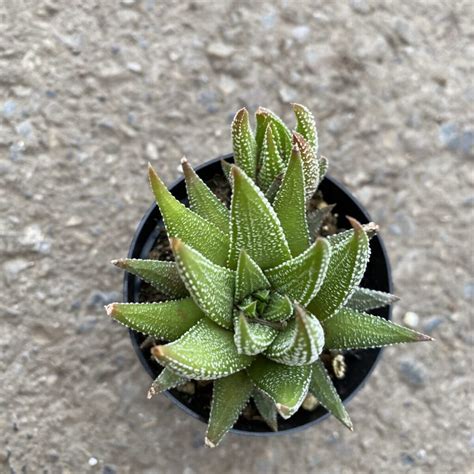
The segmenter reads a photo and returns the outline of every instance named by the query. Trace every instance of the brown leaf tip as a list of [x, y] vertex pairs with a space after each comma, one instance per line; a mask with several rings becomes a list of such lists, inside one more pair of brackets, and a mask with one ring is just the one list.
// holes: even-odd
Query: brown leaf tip
[[159, 345], [151, 348], [151, 352], [152, 356], [158, 359], [164, 357], [164, 347], [160, 345]]
[[171, 248], [173, 252], [177, 252], [181, 248], [183, 241], [178, 238], [174, 237], [170, 237], [169, 239], [169, 243]]
[[346, 218], [349, 222], [355, 231], [362, 231], [364, 230], [362, 224], [356, 219], [350, 216], [346, 216]]
[[126, 259], [115, 259], [111, 261], [112, 262], [110, 263], [119, 268], [125, 268], [126, 266]]
[[106, 311], [107, 315], [112, 317], [116, 314], [117, 304], [118, 303], [113, 303], [105, 306], [104, 307]]
[[417, 341], [421, 342], [426, 341], [433, 341], [436, 340], [432, 337], [421, 333], [417, 333]]
[[248, 112], [246, 108], [244, 107], [237, 111], [234, 117], [233, 122], [242, 122], [247, 116], [248, 118]]
[[205, 439], [205, 445], [209, 448], [215, 448], [217, 445], [214, 443], [206, 436]]

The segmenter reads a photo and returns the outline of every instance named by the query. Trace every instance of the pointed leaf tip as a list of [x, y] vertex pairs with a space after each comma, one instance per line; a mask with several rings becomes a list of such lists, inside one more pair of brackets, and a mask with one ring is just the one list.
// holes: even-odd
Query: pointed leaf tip
[[115, 312], [117, 303], [113, 303], [105, 306], [104, 307], [106, 311], [107, 315], [113, 317]]
[[158, 346], [153, 346], [151, 349], [151, 353], [153, 357], [159, 360], [161, 360], [165, 355], [165, 350], [164, 352], [165, 346], [161, 345], [156, 345]]
[[205, 438], [205, 446], [209, 448], [215, 448], [216, 446], [216, 444], [215, 444], [206, 437]]
[[349, 222], [355, 231], [364, 231], [364, 229], [361, 223], [356, 219], [350, 216], [346, 216], [346, 218]]

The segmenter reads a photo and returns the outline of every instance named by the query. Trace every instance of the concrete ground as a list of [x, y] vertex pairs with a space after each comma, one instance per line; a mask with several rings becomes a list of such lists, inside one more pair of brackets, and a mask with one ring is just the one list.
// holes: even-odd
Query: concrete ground
[[[0, 282], [0, 472], [5, 473], [305, 473], [468, 473], [473, 469], [472, 348], [474, 172], [473, 3], [467, 0], [220, 1], [96, 0], [3, 0], [0, 4]], [[125, 330], [105, 317], [102, 305], [120, 298], [122, 274], [109, 264], [110, 259], [126, 255], [136, 224], [152, 200], [146, 182], [146, 162], [150, 160], [169, 182], [178, 176], [177, 166], [183, 153], [195, 165], [230, 150], [229, 123], [237, 108], [267, 106], [290, 121], [289, 101], [306, 103], [318, 117], [322, 153], [330, 158], [330, 173], [345, 182], [364, 203], [380, 226], [392, 260], [397, 294], [402, 298], [393, 317], [435, 337], [437, 342], [388, 349], [369, 383], [349, 405], [356, 432], [350, 433], [333, 419], [295, 436], [264, 439], [230, 436], [213, 452], [203, 447], [204, 425], [186, 416], [162, 396], [147, 402], [145, 395], [150, 381], [135, 358]]]

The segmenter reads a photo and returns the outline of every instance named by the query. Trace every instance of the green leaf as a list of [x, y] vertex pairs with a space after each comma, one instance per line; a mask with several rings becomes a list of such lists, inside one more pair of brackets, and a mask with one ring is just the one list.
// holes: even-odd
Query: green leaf
[[249, 368], [248, 373], [255, 386], [271, 398], [276, 405], [276, 408], [282, 417], [286, 419], [290, 418], [298, 409], [304, 400], [308, 391], [311, 375], [311, 365], [294, 366], [290, 366], [277, 363], [261, 356], [259, 356]]
[[229, 240], [228, 235], [217, 229], [215, 225], [209, 222], [191, 210], [187, 208], [174, 197], [169, 191], [149, 164], [149, 178], [154, 194], [165, 224], [168, 236], [178, 238], [194, 248], [215, 263], [220, 264], [224, 264], [227, 258], [229, 246]]
[[252, 396], [258, 411], [261, 416], [267, 424], [274, 432], [278, 432], [277, 412], [274, 401], [261, 391], [254, 389]]
[[202, 309], [207, 316], [216, 323], [228, 329], [232, 327], [235, 276], [235, 272], [215, 264], [210, 261], [197, 251], [188, 246], [178, 239], [170, 239], [170, 244], [182, 279], [197, 305]]
[[312, 365], [312, 374], [310, 386], [310, 390], [320, 403], [331, 413], [348, 428], [352, 431], [353, 427], [352, 423], [348, 414], [323, 363], [319, 360]]
[[324, 346], [324, 332], [317, 318], [307, 312], [302, 306], [295, 305], [295, 319], [291, 321], [286, 329], [278, 333], [274, 341], [270, 346], [265, 353], [268, 358], [280, 363], [294, 366], [297, 365], [309, 364], [317, 360]]
[[191, 298], [183, 298], [185, 299], [167, 301], [158, 303], [113, 303], [105, 307], [107, 314], [122, 324], [131, 329], [160, 339], [172, 341], [180, 337], [200, 320], [204, 315], [200, 308], [197, 306]]
[[235, 302], [239, 303], [246, 297], [257, 291], [270, 288], [270, 285], [261, 268], [255, 263], [244, 249], [241, 249], [239, 256], [236, 273], [235, 296]]
[[188, 292], [180, 277], [175, 263], [166, 261], [154, 260], [131, 259], [125, 258], [126, 259], [113, 260], [112, 263], [116, 266], [132, 274], [137, 276], [144, 281], [156, 288], [161, 292], [173, 298], [179, 298], [188, 295]]
[[326, 348], [341, 350], [370, 348], [381, 347], [394, 344], [432, 340], [432, 338], [402, 326], [396, 324], [379, 317], [347, 308], [343, 308], [337, 312], [334, 316], [322, 322], [326, 338]]
[[263, 145], [265, 134], [270, 120], [267, 114], [261, 114], [258, 109], [255, 115], [256, 121], [256, 127], [255, 138], [256, 142], [257, 162], [258, 168], [260, 168], [262, 163], [261, 156], [261, 152]]
[[345, 305], [349, 308], [361, 311], [367, 311], [385, 306], [393, 303], [399, 300], [398, 296], [383, 292], [360, 287], [357, 287]]
[[286, 294], [292, 299], [297, 301], [304, 306], [308, 304], [318, 292], [323, 283], [331, 256], [331, 249], [326, 239], [318, 238], [316, 242], [307, 250], [302, 254], [276, 267], [266, 270], [265, 274], [274, 288], [282, 294]]
[[244, 314], [240, 313], [235, 319], [234, 324], [234, 339], [237, 350], [240, 354], [255, 355], [260, 353], [266, 349], [272, 342], [277, 334], [276, 330], [270, 327], [257, 323], [249, 322]]
[[253, 357], [238, 353], [233, 338], [232, 332], [228, 331], [217, 325], [207, 318], [203, 318], [179, 339], [167, 345], [155, 346], [152, 350], [152, 355], [162, 364], [187, 378], [199, 380], [211, 380], [228, 376], [245, 368], [251, 364]]
[[219, 379], [214, 382], [210, 416], [205, 441], [206, 446], [213, 448], [217, 446], [226, 434], [232, 427], [237, 420], [240, 414], [248, 402], [253, 389], [252, 384], [245, 371], [241, 371], [227, 377]]
[[309, 212], [307, 216], [308, 223], [308, 227], [311, 238], [314, 239], [319, 235], [320, 231], [325, 219], [330, 215], [335, 206], [336, 205], [332, 204]]
[[291, 301], [288, 296], [273, 292], [271, 296], [270, 300], [262, 316], [263, 319], [267, 321], [284, 321], [290, 318], [293, 314], [294, 309]]
[[231, 207], [231, 249], [229, 257], [229, 267], [235, 269], [241, 249], [245, 249], [252, 258], [263, 270], [277, 265], [292, 257], [282, 229], [274, 210], [253, 181], [238, 167], [234, 166], [233, 171], [234, 188]]
[[321, 156], [319, 160], [319, 183], [321, 183], [325, 176], [327, 172], [329, 163], [327, 158], [323, 156]]
[[186, 184], [187, 192], [191, 209], [197, 214], [216, 226], [222, 231], [227, 234], [229, 230], [229, 220], [230, 216], [229, 211], [226, 207], [200, 178], [184, 157], [181, 162]]
[[273, 206], [283, 228], [291, 252], [293, 256], [297, 256], [306, 250], [310, 244], [309, 232], [306, 217], [306, 213], [305, 194], [304, 190], [305, 180], [303, 173], [303, 164], [299, 152], [294, 148], [282, 182], [274, 201]]
[[161, 372], [158, 377], [156, 377], [151, 386], [146, 397], [150, 400], [154, 395], [170, 389], [182, 384], [186, 382], [188, 379], [174, 372], [170, 368], [165, 367]]
[[232, 167], [233, 165], [225, 160], [221, 160], [221, 166], [223, 173], [230, 184], [232, 185], [232, 180], [231, 175]]
[[248, 112], [245, 108], [241, 108], [236, 114], [232, 123], [232, 138], [234, 158], [236, 164], [242, 169], [254, 180], [256, 176], [257, 165], [256, 144], [250, 125]]
[[312, 197], [316, 190], [320, 177], [319, 162], [316, 155], [308, 142], [299, 133], [295, 132], [293, 134], [293, 142], [300, 153], [303, 165], [305, 188], [305, 195], [307, 201]]
[[318, 293], [312, 302], [308, 306], [309, 311], [314, 314], [322, 321], [328, 319], [343, 306], [351, 295], [354, 289], [360, 282], [364, 274], [370, 255], [370, 250], [369, 241], [367, 235], [360, 224], [355, 219], [349, 218], [354, 228], [354, 233], [349, 241], [344, 245], [332, 246], [332, 253], [326, 277]]
[[292, 147], [292, 139], [290, 130], [278, 116], [268, 109], [261, 107], [259, 107], [256, 113], [257, 115], [267, 119], [272, 126], [272, 131], [275, 139], [277, 143], [280, 154], [284, 162], [288, 160], [290, 156]]
[[260, 156], [261, 167], [258, 176], [258, 184], [262, 191], [266, 192], [272, 184], [276, 178], [278, 176], [283, 173], [285, 166], [280, 155], [277, 145], [273, 137], [272, 128], [271, 124], [269, 124], [265, 134]]
[[318, 146], [318, 138], [315, 120], [313, 115], [310, 110], [301, 104], [293, 103], [292, 105], [297, 121], [297, 125], [296, 130], [309, 144], [315, 156], [317, 156]]

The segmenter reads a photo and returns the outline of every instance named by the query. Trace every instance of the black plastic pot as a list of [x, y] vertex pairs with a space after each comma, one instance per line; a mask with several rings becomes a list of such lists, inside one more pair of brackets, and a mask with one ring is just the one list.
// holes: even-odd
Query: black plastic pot
[[[381, 349], [367, 349], [347, 353], [346, 358], [348, 369], [346, 377], [341, 380], [335, 380], [335, 385], [343, 401], [348, 402], [363, 385], [373, 370], [381, 354]], [[311, 412], [301, 409], [288, 420], [279, 419], [279, 431], [275, 433], [263, 422], [246, 420], [241, 416], [231, 432], [248, 435], [266, 436], [290, 433], [302, 430], [321, 421], [327, 417], [329, 413], [320, 405], [316, 410]], [[335, 211], [339, 216], [339, 227], [351, 228], [344, 216], [351, 216], [363, 223], [370, 223], [370, 217], [363, 207], [344, 186], [334, 179], [327, 176], [319, 186], [327, 203], [336, 203]], [[376, 236], [371, 241], [371, 257], [361, 286], [385, 292], [392, 292], [391, 270], [387, 254], [380, 236]], [[131, 244], [128, 257], [147, 259], [163, 226], [158, 206], [153, 204], [146, 213], [139, 224]], [[192, 397], [172, 389], [164, 394], [187, 413], [200, 420], [207, 423], [208, 409], [195, 401]], [[130, 335], [133, 347], [142, 365], [153, 379], [163, 370], [156, 362], [151, 359], [149, 349], [141, 349], [140, 346], [146, 337], [130, 329]], [[123, 291], [124, 302], [139, 302], [141, 279], [125, 272]], [[232, 153], [210, 161], [198, 167], [196, 171], [203, 180], [207, 181], [222, 172], [220, 163], [222, 159], [233, 162]], [[180, 178], [169, 188], [174, 196], [186, 204], [187, 200], [184, 178]], [[391, 319], [391, 307], [386, 307], [372, 312], [386, 319]]]

